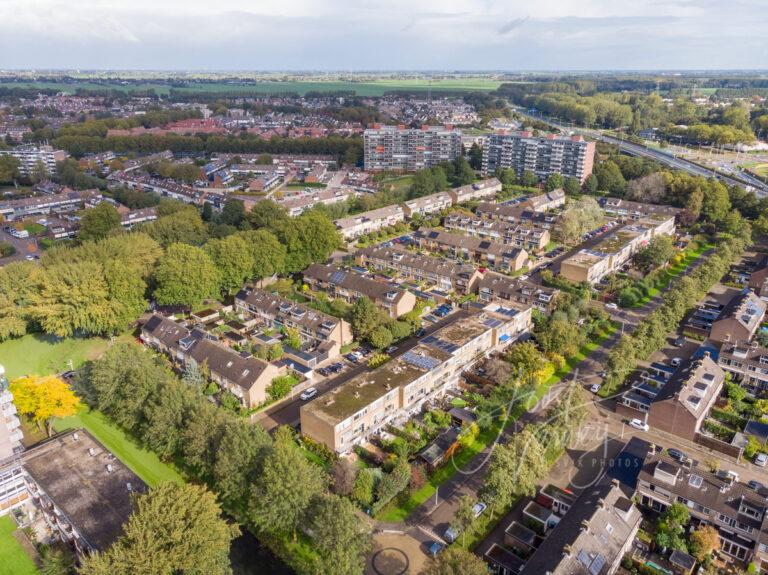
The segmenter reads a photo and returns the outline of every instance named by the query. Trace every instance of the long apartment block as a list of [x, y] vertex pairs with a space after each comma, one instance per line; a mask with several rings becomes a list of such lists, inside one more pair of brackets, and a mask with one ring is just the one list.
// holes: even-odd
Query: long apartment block
[[476, 292], [481, 275], [474, 266], [437, 257], [423, 255], [398, 247], [382, 247], [372, 246], [356, 252], [356, 261], [358, 265], [380, 271], [397, 273], [402, 278], [421, 283], [425, 282], [444, 292], [465, 295]]
[[24, 145], [7, 150], [0, 150], [0, 155], [7, 155], [16, 158], [19, 162], [19, 171], [21, 175], [28, 176], [35, 173], [40, 165], [50, 174], [54, 174], [56, 170], [56, 163], [65, 160], [68, 154], [62, 150], [55, 150], [49, 146]]
[[480, 359], [508, 344], [530, 330], [532, 307], [490, 304], [477, 314], [459, 310], [454, 321], [421, 340], [417, 346], [377, 368], [360, 374], [301, 408], [301, 428], [303, 434], [339, 453], [347, 452], [389, 424], [402, 423], [421, 410], [424, 403], [443, 396], [445, 391], [458, 385], [461, 373]]
[[520, 176], [525, 171], [530, 171], [543, 180], [553, 174], [560, 174], [566, 177], [576, 177], [582, 182], [592, 173], [594, 161], [595, 143], [586, 141], [580, 136], [565, 136], [549, 135], [542, 137], [536, 137], [530, 132], [518, 132], [514, 133], [499, 133], [488, 136], [484, 142], [482, 171], [486, 174], [492, 174], [503, 168], [513, 169]]
[[577, 283], [586, 282], [593, 284], [598, 282], [607, 275], [614, 272], [627, 262], [654, 237], [661, 235], [673, 235], [675, 231], [675, 216], [664, 218], [647, 218], [624, 226], [611, 233], [596, 245], [590, 248], [584, 248], [561, 262], [560, 273], [564, 278]]
[[335, 220], [334, 223], [345, 240], [351, 240], [359, 237], [405, 221], [405, 213], [403, 209], [400, 205], [391, 205], [351, 216]]
[[496, 178], [489, 178], [484, 180], [449, 190], [448, 193], [451, 195], [454, 205], [468, 202], [493, 199], [498, 193], [502, 191], [502, 183]]
[[435, 166], [443, 162], [452, 161], [461, 154], [461, 132], [449, 126], [424, 126], [419, 129], [408, 128], [403, 125], [393, 126], [376, 126], [366, 130], [363, 135], [364, 153], [364, 165], [366, 171], [414, 171]]
[[550, 312], [554, 306], [558, 290], [537, 284], [526, 280], [492, 272], [486, 272], [478, 285], [478, 292], [480, 301], [489, 303], [493, 301], [508, 302], [513, 302], [524, 305], [531, 305], [545, 313]]
[[318, 311], [275, 294], [253, 288], [244, 288], [238, 292], [234, 299], [235, 309], [244, 318], [257, 318], [268, 328], [278, 330], [288, 328], [297, 330], [302, 341], [302, 345], [308, 349], [313, 349], [321, 345], [325, 346], [329, 344], [333, 347], [329, 352], [329, 356], [338, 355], [340, 347], [353, 341], [350, 325], [343, 320]]
[[529, 254], [525, 249], [485, 239], [464, 236], [434, 229], [421, 228], [414, 234], [414, 238], [418, 243], [419, 247], [429, 251], [447, 254], [451, 257], [489, 267], [499, 271], [512, 273], [520, 270], [529, 263]]
[[345, 270], [322, 264], [312, 264], [303, 273], [304, 282], [314, 291], [324, 292], [332, 299], [340, 299], [348, 303], [352, 303], [362, 297], [367, 297], [392, 318], [396, 318], [413, 310], [416, 303], [415, 295], [390, 284], [368, 278], [353, 271]]
[[443, 224], [446, 230], [459, 232], [469, 236], [488, 239], [507, 245], [517, 246], [531, 252], [536, 252], [545, 248], [550, 241], [550, 231], [528, 224], [513, 224], [500, 221], [481, 219], [472, 215], [461, 213], [454, 213], [446, 216]]

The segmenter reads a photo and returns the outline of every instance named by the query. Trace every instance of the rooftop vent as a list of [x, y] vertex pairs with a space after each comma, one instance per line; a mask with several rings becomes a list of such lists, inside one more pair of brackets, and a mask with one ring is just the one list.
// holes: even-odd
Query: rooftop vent
[[107, 464], [106, 467], [107, 473], [111, 474], [112, 473], [114, 469], [112, 465], [113, 464]]

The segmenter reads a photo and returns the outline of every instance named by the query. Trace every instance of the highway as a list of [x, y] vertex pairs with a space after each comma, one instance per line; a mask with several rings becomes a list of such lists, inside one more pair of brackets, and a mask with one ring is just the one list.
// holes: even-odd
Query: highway
[[604, 134], [602, 131], [577, 127], [560, 123], [545, 116], [535, 115], [528, 112], [519, 107], [514, 106], [515, 111], [522, 115], [548, 124], [566, 132], [570, 132], [601, 141], [617, 146], [624, 153], [635, 156], [648, 158], [675, 169], [681, 170], [694, 175], [706, 177], [714, 177], [729, 185], [736, 185], [744, 187], [749, 191], [754, 191], [758, 197], [768, 196], [768, 184], [761, 181], [745, 173], [741, 173], [736, 177], [729, 176], [679, 157], [674, 156], [663, 151]]

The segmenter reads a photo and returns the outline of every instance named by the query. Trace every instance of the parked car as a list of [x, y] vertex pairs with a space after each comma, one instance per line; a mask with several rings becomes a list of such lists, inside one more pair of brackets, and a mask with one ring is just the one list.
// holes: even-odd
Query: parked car
[[747, 484], [750, 488], [756, 491], [758, 491], [764, 488], [763, 484], [755, 480], [750, 480]]
[[678, 450], [673, 448], [669, 448], [668, 451], [669, 456], [676, 460], [681, 462], [688, 458], [688, 456], [684, 453]]
[[387, 347], [385, 351], [385, 353], [389, 354], [390, 355], [396, 352], [397, 350], [398, 349], [396, 345], [392, 345], [388, 347]]
[[300, 394], [300, 398], [302, 401], [306, 401], [316, 396], [318, 392], [317, 388], [311, 387], [305, 390]]
[[353, 363], [357, 363], [358, 361], [358, 357], [355, 355], [351, 353], [349, 353], [344, 355], [344, 357], [349, 361]]
[[755, 465], [762, 467], [766, 467], [768, 463], [768, 455], [764, 453], [758, 453], [754, 461]]
[[433, 557], [437, 556], [444, 548], [445, 546], [439, 542], [435, 541], [428, 545], [427, 550], [429, 554]]
[[426, 334], [426, 330], [423, 328], [421, 328], [415, 332], [415, 336], [419, 338], [424, 337]]
[[473, 511], [474, 517], [477, 518], [487, 509], [487, 505], [483, 502], [479, 502], [474, 505], [472, 509]]
[[591, 392], [596, 394], [600, 391], [601, 387], [601, 385], [599, 384], [593, 384], [590, 388], [590, 390]]
[[330, 368], [326, 367], [327, 368], [321, 368], [317, 370], [319, 375], [324, 376], [324, 377], [329, 375], [331, 373]]
[[677, 367], [681, 365], [682, 359], [678, 357], [673, 357], [670, 363], [672, 367]]
[[717, 477], [726, 481], [730, 483], [735, 483], [739, 482], [739, 477], [738, 473], [730, 470], [719, 470], [716, 474]]
[[449, 526], [444, 533], [443, 538], [449, 544], [454, 542], [458, 537], [458, 533], [454, 528]]
[[607, 309], [616, 310], [618, 309], [618, 305], [615, 303], [612, 302], [605, 305], [606, 310]]
[[649, 425], [640, 419], [634, 418], [629, 421], [629, 425], [632, 427], [642, 431], [648, 431], [649, 429]]
[[673, 345], [677, 347], [681, 347], [685, 344], [686, 340], [684, 336], [681, 335], [674, 340]]

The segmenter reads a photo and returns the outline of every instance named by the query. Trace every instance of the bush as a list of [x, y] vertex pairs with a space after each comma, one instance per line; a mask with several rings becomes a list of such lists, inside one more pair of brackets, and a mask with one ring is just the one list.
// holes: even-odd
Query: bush
[[274, 401], [281, 399], [290, 393], [291, 389], [298, 383], [298, 379], [292, 375], [285, 375], [274, 378], [266, 390], [270, 398]]
[[221, 395], [219, 400], [221, 407], [233, 413], [238, 414], [242, 411], [242, 406], [240, 401], [233, 393], [228, 390], [224, 390]]
[[367, 364], [369, 368], [375, 368], [381, 365], [390, 359], [389, 354], [377, 352], [372, 355]]
[[14, 245], [8, 242], [0, 242], [0, 257], [8, 257], [14, 255], [17, 251]]

